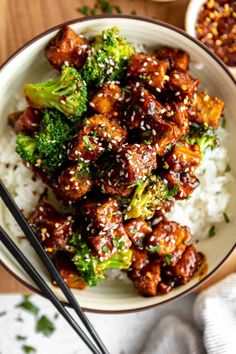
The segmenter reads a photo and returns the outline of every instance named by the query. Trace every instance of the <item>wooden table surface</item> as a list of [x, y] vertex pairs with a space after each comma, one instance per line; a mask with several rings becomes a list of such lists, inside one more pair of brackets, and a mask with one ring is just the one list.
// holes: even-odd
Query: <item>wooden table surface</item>
[[[41, 32], [55, 25], [81, 16], [75, 9], [85, 5], [93, 5], [95, 1], [71, 0], [67, 1], [63, 0], [0, 0], [0, 64], [7, 59], [8, 56], [30, 39]], [[118, 0], [109, 2], [115, 5], [119, 5], [124, 14], [129, 14], [132, 10], [136, 11], [137, 15], [143, 16], [152, 17], [168, 22], [179, 27], [184, 28], [184, 20], [186, 8], [189, 0], [179, 0], [167, 3], [162, 2], [129, 0]], [[17, 281], [0, 266], [0, 293], [21, 292], [29, 292], [26, 288]], [[211, 281], [212, 282], [230, 272], [236, 271], [236, 251], [217, 274]]]

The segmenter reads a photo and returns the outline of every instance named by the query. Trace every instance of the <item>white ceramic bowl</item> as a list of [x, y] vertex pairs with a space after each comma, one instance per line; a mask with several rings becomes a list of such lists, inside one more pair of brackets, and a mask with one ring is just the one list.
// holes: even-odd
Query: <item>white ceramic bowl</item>
[[[129, 41], [143, 43], [150, 47], [156, 47], [160, 45], [177, 46], [189, 52], [191, 59], [191, 70], [193, 74], [201, 79], [202, 86], [207, 88], [210, 94], [220, 96], [225, 102], [225, 113], [227, 120], [227, 128], [230, 133], [228, 141], [229, 152], [231, 159], [232, 172], [236, 174], [235, 152], [236, 148], [236, 87], [234, 79], [222, 62], [204, 46], [199, 42], [188, 36], [185, 32], [164, 23], [152, 20], [130, 16], [110, 16], [104, 17], [83, 18], [69, 23], [76, 32], [92, 35], [98, 34], [104, 29], [116, 25], [120, 27], [123, 35], [127, 36]], [[228, 224], [222, 224], [214, 238], [204, 240], [198, 243], [198, 250], [203, 252], [206, 256], [208, 261], [208, 271], [201, 280], [197, 276], [187, 284], [175, 289], [166, 295], [149, 298], [143, 298], [135, 291], [131, 283], [127, 284], [119, 280], [113, 281], [104, 280], [97, 288], [88, 288], [83, 291], [73, 291], [83, 308], [91, 311], [110, 312], [134, 311], [158, 305], [177, 298], [193, 290], [219, 268], [233, 250], [235, 246], [236, 217], [234, 217], [236, 210], [236, 187], [235, 183], [232, 187], [232, 196], [229, 211], [232, 221]], [[0, 90], [1, 94], [0, 113], [1, 120], [0, 131], [4, 129], [6, 122], [6, 118], [11, 109], [12, 96], [16, 93], [22, 93], [22, 86], [26, 81], [31, 82], [39, 81], [49, 66], [44, 56], [44, 49], [49, 40], [54, 36], [60, 26], [57, 26], [38, 36], [16, 52], [2, 67], [0, 71]], [[38, 291], [36, 287], [5, 249], [0, 244], [0, 258], [5, 267], [16, 277], [32, 289]], [[26, 241], [20, 243], [15, 235], [11, 235], [28, 258], [36, 267], [43, 277], [58, 295], [61, 300], [65, 300], [59, 290], [52, 286], [50, 278], [33, 250]]]
[[[187, 9], [185, 17], [185, 28], [188, 34], [196, 38], [195, 23], [196, 25], [198, 15], [201, 7], [206, 1], [207, 0], [191, 0], [187, 8]], [[228, 67], [234, 76], [235, 78], [236, 76], [236, 67]]]

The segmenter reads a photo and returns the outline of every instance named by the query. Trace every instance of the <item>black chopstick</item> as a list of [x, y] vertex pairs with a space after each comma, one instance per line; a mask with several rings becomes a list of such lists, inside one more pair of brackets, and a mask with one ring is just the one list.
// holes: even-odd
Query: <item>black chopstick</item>
[[83, 331], [74, 319], [58, 299], [40, 275], [28, 260], [3, 229], [0, 225], [0, 239], [9, 252], [13, 255], [15, 260], [17, 261], [43, 293], [53, 304], [62, 315], [76, 332], [80, 337], [86, 344], [94, 354], [98, 354], [99, 352], [98, 350]]
[[38, 239], [35, 235], [19, 209], [5, 186], [0, 178], [0, 195], [5, 204], [27, 238], [40, 258], [42, 262], [47, 269], [49, 273], [60, 288], [67, 299], [69, 303], [73, 308], [81, 320], [100, 349], [102, 354], [109, 354], [109, 353], [98, 335], [79, 305], [73, 294], [59, 273], [41, 244]]

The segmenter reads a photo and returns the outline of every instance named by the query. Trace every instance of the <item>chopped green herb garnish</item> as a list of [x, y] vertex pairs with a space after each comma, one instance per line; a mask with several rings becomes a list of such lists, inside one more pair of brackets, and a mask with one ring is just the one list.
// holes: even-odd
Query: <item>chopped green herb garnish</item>
[[138, 229], [134, 228], [130, 230], [130, 233], [134, 235], [137, 231], [137, 230]]
[[16, 338], [18, 341], [25, 341], [27, 338], [27, 336], [17, 335]]
[[136, 15], [137, 14], [136, 10], [133, 10], [129, 13], [132, 15]]
[[37, 322], [36, 327], [36, 332], [41, 333], [46, 336], [49, 337], [55, 331], [55, 327], [53, 323], [47, 317], [43, 315], [44, 316], [41, 316]]
[[227, 172], [226, 173], [231, 171], [231, 167], [228, 163], [225, 168], [225, 171], [223, 172]]
[[147, 130], [143, 132], [142, 135], [146, 137], [150, 136], [151, 135], [151, 131], [149, 130]]
[[79, 13], [80, 13], [85, 16], [88, 16], [89, 14], [89, 10], [90, 10], [88, 6], [83, 6], [76, 9]]
[[216, 234], [216, 230], [215, 225], [212, 225], [209, 230], [208, 234], [210, 238], [215, 236]]
[[230, 223], [230, 219], [228, 215], [224, 212], [223, 214], [225, 222], [228, 223]]
[[89, 151], [90, 150], [91, 151], [92, 149], [93, 151], [95, 147], [93, 145], [90, 141], [89, 136], [85, 135], [83, 138], [83, 140], [85, 143]]
[[22, 347], [22, 351], [27, 354], [34, 353], [36, 353], [36, 349], [34, 347], [27, 345], [23, 345]]
[[33, 314], [33, 315], [37, 315], [39, 311], [39, 308], [35, 305], [29, 300], [30, 296], [31, 295], [24, 295], [23, 297], [23, 301], [15, 307], [18, 307], [27, 311]]
[[165, 255], [165, 260], [167, 265], [170, 265], [172, 259], [172, 255], [168, 254]]
[[102, 251], [105, 253], [106, 253], [110, 252], [109, 247], [108, 249], [108, 245], [107, 247], [106, 245], [102, 247]]
[[152, 140], [145, 140], [143, 143], [146, 145], [151, 145], [152, 144]]
[[169, 190], [168, 195], [168, 199], [171, 199], [172, 198], [177, 194], [179, 186], [177, 182], [175, 185], [174, 183], [174, 186]]
[[152, 253], [156, 253], [157, 251], [157, 253], [161, 252], [161, 246], [160, 245], [154, 246], [153, 247], [152, 245], [148, 247], [147, 250]]
[[224, 116], [221, 121], [221, 127], [224, 128], [226, 127], [226, 120]]
[[15, 320], [19, 322], [23, 322], [23, 319], [19, 314]]

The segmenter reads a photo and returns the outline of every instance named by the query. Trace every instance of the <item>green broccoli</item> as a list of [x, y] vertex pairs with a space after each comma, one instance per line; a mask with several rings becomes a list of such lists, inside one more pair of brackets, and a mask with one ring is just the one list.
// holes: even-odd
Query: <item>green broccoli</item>
[[60, 165], [66, 155], [66, 142], [70, 139], [71, 135], [71, 129], [67, 123], [65, 118], [60, 112], [51, 110], [46, 110], [44, 113], [43, 118], [41, 122], [40, 129], [32, 138], [22, 133], [18, 134], [16, 145], [16, 152], [20, 155], [23, 160], [28, 162], [32, 164], [42, 165], [42, 167], [49, 175], [53, 174]]
[[99, 259], [92, 255], [91, 249], [90, 249], [85, 241], [81, 239], [79, 234], [75, 233], [72, 237], [70, 244], [74, 247], [74, 254], [72, 260], [81, 275], [89, 286], [96, 286], [101, 280], [105, 278], [104, 272], [109, 269], [127, 269], [130, 267], [132, 256], [132, 250], [122, 251], [114, 255], [106, 261], [100, 261]]
[[169, 197], [169, 191], [165, 183], [158, 177], [154, 175], [151, 175], [143, 182], [136, 187], [134, 194], [130, 203], [126, 210], [125, 217], [126, 219], [143, 217], [142, 218], [148, 219], [152, 218], [155, 212], [158, 208], [162, 207], [164, 203]]
[[128, 61], [131, 56], [135, 51], [132, 45], [131, 45], [126, 42], [126, 38], [120, 35], [120, 29], [117, 27], [113, 27], [110, 29], [104, 30], [101, 35], [96, 37], [93, 43], [91, 48], [91, 52], [85, 64], [82, 69], [82, 75], [87, 84], [100, 86], [105, 82], [111, 80], [120, 80], [124, 75], [124, 71], [127, 67]]
[[55, 79], [44, 82], [33, 84], [28, 83], [24, 85], [24, 92], [27, 100], [31, 106], [38, 108], [55, 108], [61, 112], [69, 119], [72, 121], [77, 121], [86, 110], [87, 96], [87, 90], [86, 83], [82, 79], [80, 73], [74, 68], [64, 65], [62, 68], [62, 72], [60, 77]]
[[195, 125], [191, 125], [189, 134], [185, 137], [185, 140], [190, 144], [197, 144], [200, 148], [201, 152], [203, 153], [205, 152], [207, 148], [213, 149], [217, 147], [219, 145], [219, 141], [216, 134], [215, 129], [212, 128], [208, 126], [193, 124]]
[[35, 164], [36, 162], [40, 157], [38, 153], [36, 148], [36, 144], [35, 139], [22, 133], [19, 133], [17, 137], [16, 146], [16, 152], [20, 155], [23, 160], [28, 162], [32, 164]]

